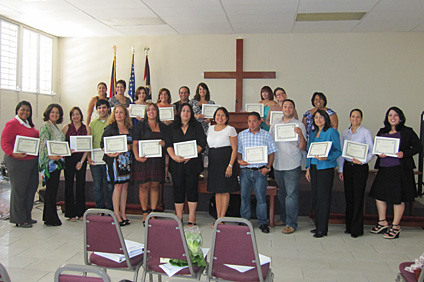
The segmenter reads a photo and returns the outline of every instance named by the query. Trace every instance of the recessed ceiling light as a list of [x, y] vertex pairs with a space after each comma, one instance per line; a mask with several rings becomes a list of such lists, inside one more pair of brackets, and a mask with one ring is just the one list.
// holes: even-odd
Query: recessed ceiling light
[[367, 12], [347, 12], [343, 13], [341, 12], [339, 13], [298, 13], [296, 19], [296, 21], [344, 21], [361, 20], [362, 18], [366, 13]]

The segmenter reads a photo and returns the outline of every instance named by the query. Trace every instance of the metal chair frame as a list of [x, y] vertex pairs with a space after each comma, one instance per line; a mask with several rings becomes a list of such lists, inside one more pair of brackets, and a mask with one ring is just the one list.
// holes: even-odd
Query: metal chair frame
[[96, 266], [85, 265], [65, 264], [64, 264], [56, 270], [54, 277], [54, 282], [60, 282], [60, 278], [64, 271], [84, 273], [84, 275], [71, 275], [74, 279], [82, 282], [84, 277], [88, 277], [85, 275], [88, 273], [92, 273], [98, 275], [103, 281], [104, 282], [111, 282], [111, 280], [107, 273], [101, 268]]

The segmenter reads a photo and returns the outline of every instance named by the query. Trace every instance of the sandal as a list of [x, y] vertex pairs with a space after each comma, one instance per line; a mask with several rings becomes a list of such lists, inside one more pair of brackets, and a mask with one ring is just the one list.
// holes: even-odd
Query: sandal
[[75, 217], [73, 217], [69, 219], [71, 222], [76, 222], [77, 220], [77, 218]]
[[[392, 225], [388, 231], [384, 234], [384, 238], [389, 239], [394, 239], [399, 238], [401, 230], [400, 225], [398, 224], [394, 225]], [[395, 226], [400, 227], [398, 228], [394, 228]]]
[[383, 222], [387, 220], [385, 219], [381, 220], [379, 220], [378, 223], [376, 226], [370, 229], [370, 232], [375, 234], [379, 234], [383, 232], [385, 230], [391, 226], [387, 225], [381, 225], [379, 222]]
[[[142, 210], [142, 215], [146, 214], [147, 212], [147, 214], [151, 211], [148, 209], [146, 210]], [[145, 220], [142, 221], [143, 227], [145, 227]]]
[[188, 222], [187, 225], [189, 227], [197, 226], [197, 223], [195, 222]]

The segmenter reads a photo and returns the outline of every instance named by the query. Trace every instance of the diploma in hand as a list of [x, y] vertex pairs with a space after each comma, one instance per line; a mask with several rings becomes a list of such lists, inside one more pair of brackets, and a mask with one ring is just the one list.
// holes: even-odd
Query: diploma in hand
[[175, 120], [174, 119], [174, 108], [172, 107], [161, 107], [163, 108], [159, 108], [159, 116], [161, 121]]
[[93, 149], [91, 154], [91, 158], [94, 164], [97, 165], [101, 165], [106, 163], [103, 161], [104, 151], [102, 149], [98, 148], [97, 149]]
[[39, 138], [28, 137], [24, 136], [17, 135], [15, 141], [13, 152], [14, 153], [26, 153], [24, 154], [36, 156], [38, 155], [39, 147]]
[[258, 146], [254, 147], [249, 147], [245, 148], [244, 160], [248, 163], [250, 164], [261, 163], [267, 163], [268, 159], [267, 146]]
[[192, 158], [196, 158], [198, 157], [197, 150], [197, 144], [196, 140], [192, 140], [190, 141], [189, 141], [174, 143], [174, 149], [175, 155], [180, 156], [187, 159]]
[[84, 152], [91, 151], [92, 149], [92, 136], [90, 135], [83, 135], [85, 136], [79, 135], [81, 136], [70, 136], [70, 148], [76, 151], [77, 152]]
[[345, 140], [344, 143], [342, 157], [346, 158], [351, 159], [355, 158], [356, 159], [363, 163], [367, 162], [366, 161], [367, 154], [368, 150], [368, 145], [366, 144]]
[[159, 146], [159, 142], [162, 141], [158, 139], [156, 140], [138, 140], [139, 157], [146, 157], [150, 158], [157, 157], [162, 157], [162, 148], [160, 144]]
[[106, 154], [113, 153], [117, 153], [126, 152], [128, 151], [127, 144], [127, 136], [125, 135], [120, 135], [116, 136], [104, 137], [104, 151]]
[[399, 151], [400, 138], [396, 138], [384, 137], [376, 136], [375, 138], [373, 150], [373, 154], [380, 155], [380, 154], [384, 154], [391, 157], [399, 157], [395, 154]]
[[264, 117], [264, 104], [258, 103], [246, 103], [245, 106], [245, 111], [248, 112], [257, 112], [262, 117]]
[[144, 118], [145, 114], [145, 111], [146, 105], [132, 104], [130, 104], [129, 107], [129, 114], [131, 118], [140, 117]]
[[213, 116], [215, 112], [220, 106], [221, 105], [211, 104], [203, 104], [202, 107], [202, 114], [203, 114], [205, 118], [213, 118]]
[[270, 114], [270, 122], [271, 124], [276, 121], [280, 121], [281, 120], [283, 116], [283, 112], [281, 111], [271, 111]]
[[311, 143], [307, 156], [307, 158], [322, 157], [327, 157], [331, 148], [332, 144], [331, 140], [326, 142], [317, 142]]
[[51, 156], [71, 156], [71, 154], [68, 142], [60, 141], [47, 141], [47, 147], [48, 155]]
[[293, 141], [297, 141], [298, 139], [298, 134], [293, 130], [299, 125], [292, 123], [288, 123], [290, 124], [279, 124], [275, 126], [275, 141], [278, 142]]

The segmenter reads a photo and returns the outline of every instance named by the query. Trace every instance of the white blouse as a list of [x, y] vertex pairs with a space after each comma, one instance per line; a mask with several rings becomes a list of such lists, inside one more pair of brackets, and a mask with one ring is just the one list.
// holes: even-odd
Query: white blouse
[[209, 127], [207, 137], [207, 142], [209, 147], [211, 148], [215, 148], [231, 146], [230, 138], [228, 137], [233, 137], [237, 136], [237, 133], [234, 127], [227, 125], [227, 127], [220, 131], [215, 131], [215, 125], [213, 125]]

